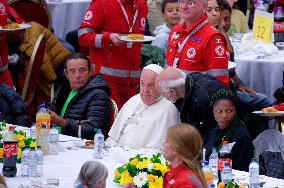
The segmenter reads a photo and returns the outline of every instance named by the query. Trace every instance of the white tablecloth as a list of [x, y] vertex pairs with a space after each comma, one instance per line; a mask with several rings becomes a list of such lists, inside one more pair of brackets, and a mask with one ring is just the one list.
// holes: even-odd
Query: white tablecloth
[[[72, 148], [71, 150], [66, 149], [57, 155], [52, 155], [44, 156], [43, 177], [39, 179], [45, 184], [48, 178], [58, 178], [59, 180], [60, 188], [71, 188], [77, 177], [81, 167], [85, 161], [89, 160], [93, 160], [93, 150], [91, 149]], [[153, 151], [144, 149], [138, 150], [128, 150], [126, 151], [120, 148], [112, 148], [102, 160], [99, 160], [107, 167], [109, 174], [107, 181], [107, 188], [121, 187], [116, 184], [112, 182], [114, 177], [114, 169], [122, 165], [126, 162], [128, 158], [132, 157], [138, 154], [142, 154], [152, 155]], [[12, 188], [16, 188], [22, 183], [26, 183], [26, 184], [30, 182], [29, 178], [20, 176], [21, 164], [17, 164], [18, 172], [16, 177], [6, 179], [8, 186]], [[284, 180], [281, 180], [264, 176], [260, 176], [260, 182], [267, 182], [264, 187], [275, 187], [276, 184], [279, 188], [284, 186]], [[239, 181], [243, 183], [248, 183], [248, 172], [234, 171], [234, 178]], [[78, 139], [73, 137], [61, 136], [59, 140], [64, 141], [60, 144], [65, 147], [73, 145], [73, 141]], [[2, 170], [2, 163], [0, 167]]]
[[252, 54], [248, 54], [238, 55], [235, 57], [235, 61], [237, 64], [236, 71], [240, 79], [244, 81], [245, 84], [251, 87], [258, 92], [262, 93], [268, 96], [272, 103], [276, 99], [273, 97], [274, 91], [278, 88], [282, 86], [282, 78], [283, 80], [282, 72], [284, 69], [284, 51], [279, 51], [279, 53], [272, 56], [260, 57], [260, 55]]
[[56, 36], [61, 39], [65, 39], [66, 34], [71, 31], [77, 29], [80, 25], [87, 10], [91, 2], [91, 0], [69, 0], [53, 1], [47, 0], [48, 9], [49, 9], [51, 15], [52, 21], [52, 26], [54, 29], [55, 36]]

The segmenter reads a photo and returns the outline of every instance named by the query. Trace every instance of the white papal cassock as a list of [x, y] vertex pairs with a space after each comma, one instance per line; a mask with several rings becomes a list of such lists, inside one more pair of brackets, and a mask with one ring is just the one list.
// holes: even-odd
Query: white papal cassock
[[174, 105], [169, 101], [163, 97], [161, 97], [153, 104], [149, 106], [144, 104], [141, 99], [141, 98], [139, 93], [128, 100], [120, 110], [108, 135], [111, 136], [107, 139], [107, 143], [117, 144], [126, 146], [130, 148], [151, 148], [160, 149], [166, 135], [167, 128], [181, 122], [180, 121], [180, 115], [178, 111]]

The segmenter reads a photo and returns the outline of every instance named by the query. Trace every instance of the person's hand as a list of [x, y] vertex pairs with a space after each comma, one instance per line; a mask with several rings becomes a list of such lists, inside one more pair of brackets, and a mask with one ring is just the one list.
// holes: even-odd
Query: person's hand
[[237, 74], [235, 74], [233, 78], [232, 77], [234, 84], [234, 88], [237, 88], [239, 84], [239, 80]]
[[120, 39], [121, 37], [119, 34], [115, 33], [111, 33], [110, 35], [110, 39], [112, 43], [116, 46], [117, 46], [121, 45], [125, 43], [125, 41], [123, 41]]
[[66, 120], [57, 115], [56, 113], [48, 109], [49, 115], [50, 113], [50, 118], [51, 124], [55, 124], [61, 127], [65, 127], [66, 123]]
[[249, 86], [241, 85], [239, 88], [240, 91], [249, 93], [252, 97], [255, 97], [256, 96], [256, 92], [251, 88]]

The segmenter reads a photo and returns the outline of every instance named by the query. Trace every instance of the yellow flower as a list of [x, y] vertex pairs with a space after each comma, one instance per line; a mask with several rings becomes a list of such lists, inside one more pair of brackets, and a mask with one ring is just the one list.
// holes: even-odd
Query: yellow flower
[[[148, 182], [149, 188], [162, 188], [163, 186], [163, 178], [161, 177], [151, 175], [154, 176], [149, 178], [151, 178], [151, 182], [150, 179]], [[153, 180], [154, 178], [154, 182]]]
[[17, 156], [18, 160], [20, 157], [21, 159], [22, 151], [19, 147], [18, 150]]
[[4, 150], [3, 148], [0, 148], [0, 158], [3, 158], [3, 154]]
[[18, 141], [23, 141], [25, 138], [25, 136], [23, 135], [18, 134], [17, 137]]
[[133, 181], [133, 176], [132, 178], [127, 170], [125, 170], [125, 171], [121, 173], [121, 177], [119, 181], [120, 183], [120, 185], [125, 185], [129, 183], [132, 183]]
[[137, 165], [138, 161], [138, 159], [136, 158], [133, 159], [129, 162], [134, 165]]
[[168, 166], [158, 163], [155, 163], [153, 168], [154, 170], [158, 170], [161, 171], [161, 172], [163, 176], [166, 172], [170, 171], [169, 170]]
[[151, 174], [147, 176], [148, 182], [154, 182], [155, 180], [155, 176]]
[[117, 168], [114, 173], [116, 179], [117, 177], [119, 179], [120, 178], [120, 174]]
[[36, 148], [37, 146], [38, 145], [34, 142], [31, 142], [30, 145], [30, 147], [32, 147]]
[[147, 159], [148, 160], [143, 160], [142, 162], [138, 162], [136, 166], [136, 168], [140, 169], [141, 170], [148, 167], [148, 164], [152, 162], [151, 161]]
[[25, 142], [23, 141], [19, 141], [18, 144], [19, 149], [20, 148], [24, 148], [25, 146]]

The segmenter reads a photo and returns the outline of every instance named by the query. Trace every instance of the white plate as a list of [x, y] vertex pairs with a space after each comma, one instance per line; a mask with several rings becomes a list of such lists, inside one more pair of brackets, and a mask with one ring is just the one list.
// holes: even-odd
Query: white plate
[[228, 64], [228, 69], [231, 69], [236, 67], [238, 65], [234, 62], [229, 61]]
[[144, 36], [144, 39], [142, 40], [133, 40], [127, 39], [127, 36], [121, 36], [121, 40], [123, 41], [130, 42], [146, 42], [151, 41], [155, 39], [155, 37], [151, 36]]
[[252, 112], [261, 116], [274, 117], [280, 116], [284, 116], [284, 111], [272, 112], [267, 112], [257, 111]]
[[26, 29], [32, 26], [28, 24], [18, 24], [21, 26], [19, 28], [9, 29], [3, 29], [0, 25], [0, 31], [6, 31], [6, 32], [10, 31], [14, 31]]

